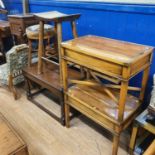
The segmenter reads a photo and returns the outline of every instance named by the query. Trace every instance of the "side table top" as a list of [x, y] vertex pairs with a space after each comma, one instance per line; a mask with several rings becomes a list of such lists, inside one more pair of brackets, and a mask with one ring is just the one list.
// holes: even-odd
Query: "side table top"
[[153, 52], [153, 47], [138, 44], [122, 41], [116, 40], [108, 38], [95, 36], [89, 35], [82, 37], [68, 41], [62, 43], [62, 47], [68, 48], [68, 49], [83, 53], [84, 54], [94, 57], [112, 62], [123, 65], [127, 65], [127, 66], [136, 62], [140, 60], [147, 55], [148, 55]]

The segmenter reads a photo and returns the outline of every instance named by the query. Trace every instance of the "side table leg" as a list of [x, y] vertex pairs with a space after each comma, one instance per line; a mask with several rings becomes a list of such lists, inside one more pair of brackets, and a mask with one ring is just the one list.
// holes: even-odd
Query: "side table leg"
[[113, 140], [113, 146], [112, 155], [117, 155], [118, 151], [119, 144], [120, 136], [121, 135], [114, 135]]
[[130, 143], [129, 150], [129, 154], [132, 155], [133, 155], [134, 150], [136, 141], [136, 139], [138, 131], [138, 126], [134, 125], [132, 132]]

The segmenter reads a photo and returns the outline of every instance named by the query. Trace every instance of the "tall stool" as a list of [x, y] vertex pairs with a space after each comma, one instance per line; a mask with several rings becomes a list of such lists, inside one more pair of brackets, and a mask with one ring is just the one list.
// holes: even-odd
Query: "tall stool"
[[[29, 49], [28, 60], [28, 66], [30, 67], [32, 63], [32, 57], [33, 59], [32, 53], [36, 51], [36, 52], [39, 50], [34, 50], [33, 47], [33, 41], [39, 41], [39, 25], [35, 25], [31, 26], [27, 28], [26, 29], [26, 33], [28, 40]], [[53, 26], [46, 24], [45, 23], [44, 30], [44, 41], [47, 41], [47, 49], [51, 48], [50, 47], [50, 39], [54, 37], [55, 35], [55, 31], [53, 27]]]

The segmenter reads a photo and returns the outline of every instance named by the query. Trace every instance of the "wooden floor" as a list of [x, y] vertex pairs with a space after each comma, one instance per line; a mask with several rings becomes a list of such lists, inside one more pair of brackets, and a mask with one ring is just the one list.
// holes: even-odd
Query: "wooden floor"
[[[71, 122], [71, 128], [68, 129], [62, 126], [56, 121], [48, 115], [26, 99], [24, 90], [20, 89], [21, 96], [19, 100], [15, 101], [11, 93], [6, 89], [0, 87], [0, 111], [6, 118], [14, 128], [27, 144], [29, 149], [30, 155], [110, 155], [112, 148], [111, 142], [112, 138], [111, 134], [84, 116], [80, 116], [79, 118], [74, 118]], [[122, 134], [119, 151], [118, 155], [127, 155], [127, 146], [129, 143], [129, 134], [126, 132]], [[44, 102], [50, 108], [54, 107], [55, 112], [60, 108], [53, 102], [42, 95], [37, 97], [37, 99]]]

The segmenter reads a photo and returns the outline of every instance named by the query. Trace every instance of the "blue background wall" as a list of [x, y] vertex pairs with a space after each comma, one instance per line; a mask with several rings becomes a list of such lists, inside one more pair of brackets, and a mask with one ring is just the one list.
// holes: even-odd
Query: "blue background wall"
[[[79, 36], [89, 34], [93, 34], [101, 36], [108, 37], [121, 40], [129, 41], [137, 43], [155, 46], [155, 5], [143, 5], [121, 4], [100, 3], [72, 2], [63, 2], [51, 0], [30, 0], [30, 12], [40, 12], [52, 10], [57, 10], [66, 13], [80, 13], [82, 14], [81, 18], [77, 22], [78, 26], [78, 32]], [[12, 14], [22, 13], [22, 3], [21, 5], [22, 0], [4, 0], [5, 4], [11, 15]], [[152, 77], [155, 72], [155, 58], [154, 56], [149, 79], [148, 84], [147, 93], [145, 101], [148, 101], [149, 95], [152, 88]], [[63, 39], [66, 40], [71, 38], [70, 27], [66, 22], [63, 26]], [[138, 86], [140, 83], [141, 76], [139, 75], [130, 83]]]

